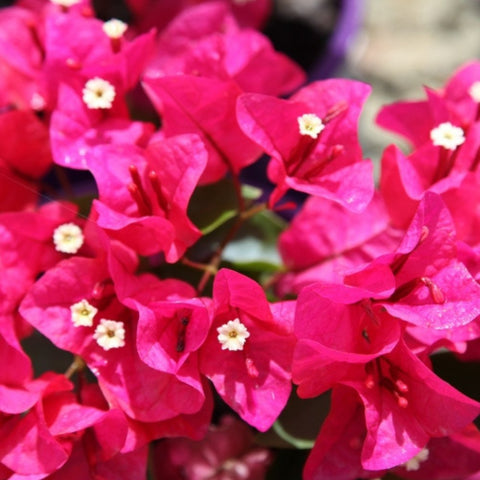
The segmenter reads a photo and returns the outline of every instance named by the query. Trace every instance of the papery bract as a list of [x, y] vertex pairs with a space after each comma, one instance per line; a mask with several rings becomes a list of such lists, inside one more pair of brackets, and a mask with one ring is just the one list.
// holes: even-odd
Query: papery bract
[[[213, 295], [214, 303], [213, 313], [214, 317], [210, 333], [200, 352], [200, 369], [213, 383], [220, 396], [248, 423], [263, 431], [267, 430], [278, 416], [285, 405], [291, 389], [289, 369], [293, 352], [294, 340], [292, 333], [293, 309], [294, 305], [288, 302], [269, 305], [261, 288], [251, 279], [231, 270], [222, 269], [215, 278]], [[248, 331], [249, 335], [242, 349], [235, 351], [223, 348], [219, 340], [219, 327], [237, 318]]]
[[208, 162], [201, 178], [201, 183], [209, 183], [222, 179], [228, 171], [237, 173], [244, 167], [253, 163], [260, 155], [260, 150], [241, 130], [236, 120], [235, 111], [236, 100], [242, 92], [235, 82], [184, 75], [157, 78], [147, 78], [143, 83], [148, 95], [161, 115], [164, 122], [163, 131], [167, 137], [188, 133], [193, 133], [199, 135], [204, 143], [208, 153]]
[[[300, 90], [288, 100], [284, 100], [257, 94], [244, 94], [239, 99], [237, 109], [238, 121], [243, 131], [272, 157], [268, 170], [269, 178], [278, 186], [270, 198], [270, 204], [275, 205], [289, 188], [335, 200], [353, 211], [362, 211], [371, 199], [373, 194], [372, 167], [370, 161], [362, 161], [361, 151], [356, 132], [356, 126], [361, 107], [371, 89], [365, 84], [341, 79], [314, 82]], [[318, 137], [312, 138], [299, 130], [299, 119], [304, 115], [313, 115], [321, 121], [323, 128]]]
[[387, 213], [381, 197], [377, 194], [362, 213], [355, 213], [336, 202], [318, 197], [312, 197], [307, 200], [301, 210], [294, 218], [287, 229], [279, 237], [279, 250], [285, 264], [290, 271], [281, 277], [277, 290], [282, 294], [292, 291], [298, 293], [306, 285], [316, 281], [341, 282], [344, 275], [379, 256], [395, 249], [400, 241], [402, 232], [390, 227]]
[[[96, 259], [73, 258], [59, 264], [56, 268], [50, 270], [37, 282], [23, 302], [21, 308], [22, 315], [33, 325], [59, 347], [81, 356], [97, 377], [103, 392], [110, 403], [121, 408], [131, 417], [142, 421], [153, 422], [171, 418], [181, 413], [194, 413], [200, 409], [204, 400], [203, 386], [190, 376], [181, 377], [187, 384], [172, 375], [159, 372], [149, 367], [141, 361], [136, 350], [136, 319], [132, 312], [118, 302], [104, 262]], [[122, 322], [125, 337], [124, 346], [106, 351], [94, 339], [95, 326], [102, 318], [113, 319]], [[99, 312], [93, 327], [74, 327], [71, 317], [70, 306], [83, 298], [98, 306]]]
[[205, 167], [206, 155], [202, 142], [195, 135], [183, 135], [150, 144], [146, 151], [132, 146], [120, 146], [100, 147], [91, 152], [90, 168], [98, 184], [100, 195], [99, 201], [94, 201], [95, 208], [98, 213], [98, 224], [116, 238], [121, 240], [143, 255], [147, 255], [164, 252], [168, 262], [174, 262], [201, 236], [200, 232], [188, 218], [186, 211], [191, 196]]

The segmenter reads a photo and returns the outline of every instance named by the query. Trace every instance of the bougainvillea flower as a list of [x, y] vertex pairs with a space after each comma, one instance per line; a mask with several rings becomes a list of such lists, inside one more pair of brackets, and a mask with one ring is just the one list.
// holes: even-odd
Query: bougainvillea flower
[[[367, 470], [381, 470], [390, 468], [408, 461], [423, 449], [431, 437], [440, 437], [451, 434], [467, 426], [478, 414], [480, 407], [478, 403], [463, 395], [438, 377], [407, 349], [403, 341], [399, 341], [393, 350], [372, 360], [364, 366], [337, 371], [338, 378], [337, 383], [353, 388], [359, 395], [363, 404], [366, 432], [366, 436], [360, 436], [361, 454], [361, 466]], [[315, 395], [315, 389], [309, 388], [307, 384], [299, 395], [307, 397]], [[309, 381], [314, 388], [317, 379], [313, 378]], [[330, 442], [320, 434], [321, 443]], [[331, 425], [327, 419], [326, 427]]]
[[28, 390], [28, 383], [32, 378], [32, 369], [30, 359], [21, 349], [18, 341], [14, 334], [11, 322], [7, 322], [0, 309], [0, 320], [2, 324], [0, 328], [0, 359], [5, 366], [0, 373], [0, 412], [8, 414], [19, 414], [26, 411], [35, 404], [38, 399], [38, 394]]
[[0, 201], [0, 211], [16, 211], [33, 207], [38, 199], [38, 180], [46, 173], [52, 162], [49, 143], [48, 128], [29, 110], [9, 110], [0, 114], [0, 134], [3, 139], [0, 149], [0, 189], [2, 193]]
[[[93, 17], [69, 14], [48, 15], [45, 27], [45, 43], [46, 55], [44, 68], [45, 74], [45, 80], [48, 84], [49, 92], [53, 105], [57, 104], [57, 108], [62, 108], [62, 104], [54, 101], [58, 87], [61, 83], [65, 83], [74, 88], [82, 89], [88, 80], [99, 77], [109, 81], [117, 88], [116, 96], [123, 101], [123, 95], [137, 83], [154, 46], [154, 32], [152, 31], [130, 40], [123, 37], [117, 39], [118, 48], [115, 48], [103, 22]], [[117, 110], [123, 102], [119, 101], [112, 107]]]
[[213, 290], [213, 322], [208, 336], [200, 351], [200, 369], [213, 383], [220, 396], [248, 423], [263, 431], [267, 430], [274, 422], [285, 405], [291, 389], [290, 376], [290, 368], [294, 342], [293, 331], [293, 302], [269, 304], [262, 289], [252, 280], [234, 271], [222, 269], [215, 278]]
[[184, 15], [188, 15], [191, 10], [199, 11], [196, 5], [204, 3], [201, 10], [202, 14], [198, 15], [197, 21], [192, 24], [192, 29], [198, 29], [199, 25], [210, 24], [213, 20], [209, 13], [210, 11], [221, 13], [223, 17], [229, 5], [238, 22], [243, 26], [255, 28], [261, 27], [264, 23], [272, 8], [272, 4], [271, 0], [240, 1], [234, 0], [223, 0], [220, 2], [211, 2], [203, 0], [165, 0], [159, 3], [154, 0], [127, 0], [127, 3], [134, 17], [134, 24], [136, 29], [144, 31], [154, 27], [161, 31], [164, 29], [169, 22], [174, 23], [176, 19]]
[[189, 8], [176, 18], [159, 37], [157, 49], [146, 70], [146, 77], [152, 77], [170, 75], [181, 73], [191, 75], [215, 78], [222, 80], [233, 79], [243, 91], [277, 95], [290, 93], [305, 81], [305, 75], [299, 66], [282, 53], [276, 52], [267, 37], [256, 31], [239, 28], [225, 4], [217, 2], [203, 4]]
[[420, 203], [414, 218], [394, 256], [388, 255], [379, 258], [378, 261], [382, 263], [388, 262], [395, 276], [396, 286], [395, 291], [387, 301], [381, 302], [384, 307], [391, 315], [421, 327], [445, 329], [468, 324], [480, 314], [480, 306], [479, 301], [480, 287], [462, 263], [457, 259], [456, 238], [455, 230], [451, 216], [444, 203], [438, 195], [428, 192]]
[[125, 106], [119, 107], [123, 112], [118, 115], [113, 111], [107, 113], [103, 110], [89, 108], [82, 99], [79, 91], [74, 89], [67, 85], [61, 85], [58, 94], [59, 107], [53, 112], [51, 120], [51, 131], [52, 149], [55, 163], [69, 168], [86, 169], [91, 150], [98, 145], [119, 144], [127, 148], [131, 145], [145, 146], [153, 132], [153, 125], [148, 123], [131, 121], [124, 110]]
[[200, 232], [188, 218], [186, 211], [190, 197], [197, 184], [206, 162], [206, 153], [203, 145], [199, 138], [193, 135], [183, 135], [152, 143], [144, 150], [131, 146], [116, 145], [100, 147], [92, 151], [89, 166], [97, 182], [99, 190], [99, 201], [94, 201], [95, 209], [98, 213], [97, 224], [144, 256], [164, 251], [168, 262], [176, 262], [187, 248], [200, 237]]
[[222, 416], [219, 425], [211, 425], [207, 434], [203, 440], [196, 442], [186, 439], [169, 439], [156, 445], [153, 455], [153, 460], [155, 468], [164, 480], [179, 480], [184, 477], [193, 480], [240, 480], [244, 479], [255, 480], [263, 480], [271, 460], [271, 454], [267, 449], [253, 446], [253, 433], [249, 427], [232, 416]]
[[[112, 143], [145, 145], [153, 131], [153, 125], [141, 122], [133, 122], [129, 117], [125, 96], [137, 83], [153, 46], [153, 31], [130, 41], [120, 38], [112, 39], [106, 33], [102, 22], [94, 18], [87, 18], [80, 16], [63, 14], [48, 17], [46, 28], [46, 41], [45, 80], [48, 84], [50, 101], [55, 107], [51, 120], [51, 130], [52, 152], [56, 163], [71, 168], [86, 169], [86, 160], [90, 146]], [[113, 39], [119, 44], [118, 50], [112, 46]]]
[[441, 147], [436, 147], [432, 145], [425, 145], [406, 157], [397, 147], [392, 145], [386, 149], [382, 157], [382, 171], [380, 186], [393, 224], [404, 229], [410, 221], [421, 199], [428, 190], [439, 194], [446, 204], [455, 222], [458, 238], [472, 245], [478, 244], [479, 238], [477, 226], [480, 220], [476, 207], [479, 200], [478, 185], [480, 181], [478, 170], [478, 163], [480, 148], [480, 125], [475, 124], [471, 127], [464, 144], [457, 152], [447, 152]]
[[95, 458], [90, 455], [90, 464], [112, 457], [124, 444], [126, 433], [126, 423], [122, 424], [116, 410], [106, 411], [80, 404], [72, 390], [73, 384], [62, 375], [54, 374], [50, 372], [30, 383], [29, 387], [32, 392], [38, 392], [41, 399], [35, 406], [23, 415], [2, 418], [0, 429], [3, 441], [0, 447], [0, 461], [13, 471], [21, 475], [53, 473], [65, 464], [75, 444], [80, 440], [83, 433], [87, 428], [94, 426], [99, 434], [104, 428], [110, 431], [110, 437], [103, 436], [104, 445], [95, 441], [94, 431], [90, 432], [89, 441], [96, 443], [97, 451]]
[[[37, 275], [51, 267], [61, 260], [70, 257], [72, 253], [77, 253], [82, 247], [81, 253], [92, 254], [92, 249], [86, 231], [91, 227], [90, 223], [77, 215], [78, 207], [74, 204], [66, 202], [50, 202], [36, 211], [22, 212], [11, 212], [0, 215], [0, 249], [2, 253], [0, 263], [3, 275], [12, 275], [5, 284], [5, 288], [9, 288], [8, 285], [15, 289], [18, 285], [14, 280], [14, 276], [24, 274], [33, 281]], [[68, 253], [66, 245], [57, 236], [57, 244], [55, 240], [55, 232], [64, 225], [74, 225], [82, 232], [83, 241], [76, 251]]]
[[[120, 304], [115, 295], [114, 286], [110, 278], [105, 260], [75, 257], [62, 262], [47, 272], [38, 280], [24, 300], [20, 309], [24, 318], [60, 348], [81, 356], [98, 379], [101, 388], [110, 405], [120, 408], [130, 417], [145, 422], [157, 422], [185, 413], [189, 414], [197, 412], [202, 406], [205, 398], [202, 384], [187, 372], [182, 377], [182, 371], [176, 376], [153, 369], [140, 360], [136, 348], [136, 333], [137, 321], [133, 312]], [[84, 322], [76, 321], [76, 316], [83, 316]], [[82, 308], [76, 308], [82, 302]]]
[[379, 471], [367, 471], [362, 467], [361, 460], [362, 445], [366, 434], [365, 422], [362, 403], [354, 390], [342, 385], [337, 385], [332, 389], [331, 408], [304, 466], [303, 475], [304, 480], [350, 480], [354, 478], [378, 478], [385, 472]]
[[244, 94], [239, 98], [237, 110], [238, 120], [243, 131], [263, 148], [272, 158], [268, 168], [268, 176], [277, 186], [270, 199], [270, 204], [274, 205], [289, 188], [336, 201], [353, 211], [361, 211], [366, 207], [373, 195], [372, 162], [362, 160], [357, 131], [357, 121], [363, 104], [371, 88], [363, 83], [340, 79], [335, 79], [316, 82], [300, 90], [288, 100], [256, 94]]
[[361, 214], [353, 212], [336, 202], [318, 197], [310, 197], [285, 231], [280, 235], [278, 245], [281, 256], [289, 272], [281, 277], [276, 288], [281, 295], [288, 293], [298, 293], [305, 285], [318, 281], [333, 283], [341, 283], [344, 275], [379, 256], [394, 250], [400, 242], [403, 232], [389, 226], [389, 218], [380, 195], [376, 194], [368, 206]]
[[362, 453], [362, 463], [365, 468], [372, 470], [390, 467], [408, 460], [424, 448], [430, 437], [440, 437], [452, 434], [466, 427], [479, 413], [479, 404], [460, 393], [438, 377], [418, 359], [400, 342], [395, 350], [376, 361], [371, 373], [375, 385], [372, 389], [369, 382], [348, 382], [360, 395], [364, 404], [367, 433]]
[[197, 77], [190, 75], [180, 75], [158, 78], [146, 78], [143, 84], [150, 98], [162, 117], [163, 123], [162, 130], [167, 137], [188, 133], [198, 134], [204, 143], [208, 153], [208, 161], [200, 183], [207, 183], [219, 180], [229, 171], [237, 173], [244, 167], [251, 164], [260, 157], [261, 149], [242, 132], [237, 122], [235, 112], [236, 100], [242, 92], [233, 80], [223, 81], [210, 78]]
[[[426, 89], [427, 100], [421, 101], [404, 101], [385, 106], [380, 111], [376, 119], [379, 125], [406, 138], [417, 148], [430, 141], [431, 130], [443, 122], [449, 122], [465, 130], [478, 120], [478, 106], [480, 102], [480, 63], [472, 62], [463, 66], [453, 74], [443, 89], [438, 90]], [[415, 118], [414, 123], [411, 118]]]
[[475, 425], [471, 424], [464, 429], [460, 431], [444, 437], [430, 439], [426, 447], [415, 457], [408, 461], [400, 467], [394, 470], [395, 474], [404, 479], [421, 480], [426, 478], [434, 480], [442, 480], [465, 479], [470, 475], [480, 471], [480, 433]]
[[[379, 306], [372, 304], [369, 299], [373, 291], [346, 288], [339, 284], [336, 289], [326, 289], [320, 284], [314, 284], [303, 289], [298, 297], [295, 318], [294, 332], [298, 340], [295, 348], [292, 375], [294, 383], [298, 384], [298, 394], [302, 397], [317, 396], [332, 387], [339, 379], [350, 371], [357, 372], [358, 365], [364, 365], [381, 355], [392, 351], [399, 340], [401, 332], [399, 321], [385, 313]], [[348, 304], [345, 300], [348, 295], [355, 295], [354, 302]], [[390, 289], [393, 285], [393, 278], [391, 278]], [[359, 300], [361, 294], [363, 299]]]
[[13, 105], [20, 109], [43, 109], [44, 101], [40, 91], [39, 80], [44, 55], [43, 42], [41, 38], [41, 22], [38, 13], [18, 6], [12, 6], [0, 9], [0, 67], [2, 71], [0, 78], [0, 106]]
[[203, 345], [209, 331], [211, 320], [209, 313], [202, 301], [198, 299], [186, 300], [149, 302], [148, 307], [138, 305], [139, 317], [137, 340], [139, 354], [143, 361], [153, 368], [169, 373], [176, 374], [186, 361], [196, 361], [196, 355], [192, 355]]

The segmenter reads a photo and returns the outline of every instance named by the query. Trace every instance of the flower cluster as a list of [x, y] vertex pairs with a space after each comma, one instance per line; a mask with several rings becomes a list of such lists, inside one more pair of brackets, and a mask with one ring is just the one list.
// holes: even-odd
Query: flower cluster
[[[356, 124], [371, 87], [357, 80], [331, 79], [305, 84], [306, 74], [257, 31], [270, 11], [268, 0], [233, 0], [164, 2], [127, 0], [132, 22], [98, 19], [89, 0], [20, 0], [0, 12], [0, 317], [0, 478], [17, 480], [64, 479], [146, 479], [171, 479], [263, 479], [273, 453], [256, 445], [253, 432], [284, 432], [278, 419], [292, 397], [311, 398], [330, 392], [330, 409], [304, 466], [303, 480], [377, 478], [389, 472], [406, 479], [473, 479], [480, 475], [480, 434], [473, 422], [480, 412], [480, 404], [457, 390], [433, 372], [431, 356], [440, 350], [453, 352], [460, 360], [480, 359], [480, 63], [471, 63], [456, 73], [442, 90], [427, 89], [427, 100], [384, 106], [377, 123], [405, 137], [413, 145], [409, 155], [392, 145], [384, 151], [379, 188], [374, 187], [372, 161], [363, 158]], [[71, 367], [41, 368], [30, 342], [46, 338], [57, 351], [67, 352]], [[247, 184], [245, 171], [267, 158], [266, 176], [273, 186], [260, 190]], [[252, 251], [273, 243], [282, 257], [277, 264], [248, 258]], [[278, 213], [299, 206], [291, 224], [285, 226]], [[302, 206], [292, 204], [291, 189], [308, 197]], [[53, 171], [63, 187], [51, 185]], [[82, 175], [87, 185], [74, 183]], [[457, 452], [452, 462], [446, 453]]]

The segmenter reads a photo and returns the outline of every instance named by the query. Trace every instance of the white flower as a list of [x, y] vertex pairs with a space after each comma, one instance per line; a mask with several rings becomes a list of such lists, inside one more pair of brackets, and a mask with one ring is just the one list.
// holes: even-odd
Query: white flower
[[315, 139], [316, 139], [321, 132], [325, 127], [322, 121], [317, 115], [312, 113], [308, 113], [298, 117], [299, 130], [301, 135], [307, 135]]
[[98, 77], [96, 77], [87, 81], [83, 89], [83, 100], [89, 109], [107, 109], [111, 108], [116, 94], [114, 86], [107, 81]]
[[234, 319], [227, 322], [227, 323], [217, 328], [218, 336], [217, 338], [222, 346], [222, 350], [229, 349], [227, 350], [234, 351], [243, 350], [244, 345], [247, 339], [250, 335], [246, 327], [242, 324], [238, 318]]
[[121, 38], [129, 26], [124, 22], [120, 20], [114, 18], [103, 23], [103, 30], [105, 34], [109, 37], [113, 39], [117, 39]]
[[449, 122], [444, 122], [431, 130], [430, 135], [433, 145], [437, 146], [441, 146], [449, 150], [454, 150], [460, 145], [464, 143], [465, 139], [463, 130], [459, 127], [454, 126]]
[[93, 319], [98, 311], [98, 309], [91, 305], [87, 300], [84, 299], [70, 306], [71, 314], [71, 319], [75, 327], [82, 326], [86, 326], [88, 327], [93, 325]]
[[56, 250], [64, 253], [75, 254], [80, 249], [84, 242], [84, 237], [82, 231], [79, 226], [73, 223], [67, 223], [61, 225], [54, 230], [53, 237], [53, 241], [55, 245]]
[[475, 102], [480, 103], [480, 81], [476, 81], [471, 85], [469, 89], [469, 93], [471, 97]]
[[119, 348], [125, 346], [125, 331], [123, 322], [105, 319], [101, 319], [99, 324], [96, 328], [93, 337], [104, 350], [108, 350], [114, 348]]
[[407, 471], [415, 471], [419, 469], [420, 468], [420, 464], [427, 460], [429, 456], [429, 451], [426, 447], [419, 452], [419, 453], [409, 460], [403, 464], [403, 465]]

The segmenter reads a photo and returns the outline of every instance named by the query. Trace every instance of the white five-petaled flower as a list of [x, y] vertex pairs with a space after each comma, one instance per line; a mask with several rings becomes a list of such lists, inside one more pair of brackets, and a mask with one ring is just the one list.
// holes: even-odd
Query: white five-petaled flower
[[219, 342], [222, 346], [222, 350], [227, 349], [231, 351], [236, 351], [243, 350], [246, 340], [250, 335], [250, 334], [244, 324], [242, 324], [238, 318], [233, 319], [235, 320], [230, 320], [225, 324], [217, 328], [218, 335], [217, 338]]
[[299, 127], [300, 135], [308, 135], [315, 140], [325, 127], [321, 119], [315, 114], [311, 113], [307, 113], [302, 115], [297, 118]]
[[74, 304], [70, 306], [71, 314], [71, 319], [75, 327], [84, 326], [89, 327], [93, 325], [93, 318], [99, 310], [93, 306], [86, 300], [82, 299], [81, 301]]
[[108, 37], [113, 39], [117, 39], [121, 38], [129, 26], [124, 22], [120, 20], [113, 18], [103, 23], [102, 27], [104, 32]]
[[480, 103], [480, 81], [476, 81], [470, 86], [469, 90], [469, 94], [474, 101], [478, 103]]
[[106, 319], [101, 319], [99, 324], [96, 328], [93, 337], [104, 350], [108, 350], [114, 348], [119, 348], [125, 346], [125, 331], [123, 322]]
[[98, 77], [96, 77], [87, 81], [83, 89], [83, 100], [89, 109], [109, 109], [111, 108], [116, 94], [114, 86], [107, 81]]
[[64, 253], [75, 254], [80, 249], [84, 242], [84, 236], [79, 226], [73, 223], [67, 223], [61, 225], [54, 230], [53, 236], [53, 240], [56, 250]]
[[420, 464], [427, 460], [429, 456], [429, 451], [427, 448], [423, 448], [419, 453], [409, 460], [403, 464], [403, 465], [407, 471], [415, 471], [419, 469], [420, 468]]
[[445, 122], [432, 129], [430, 133], [430, 137], [434, 145], [443, 147], [449, 150], [455, 150], [459, 146], [464, 143], [465, 139], [464, 132], [462, 128], [455, 126], [449, 122]]

